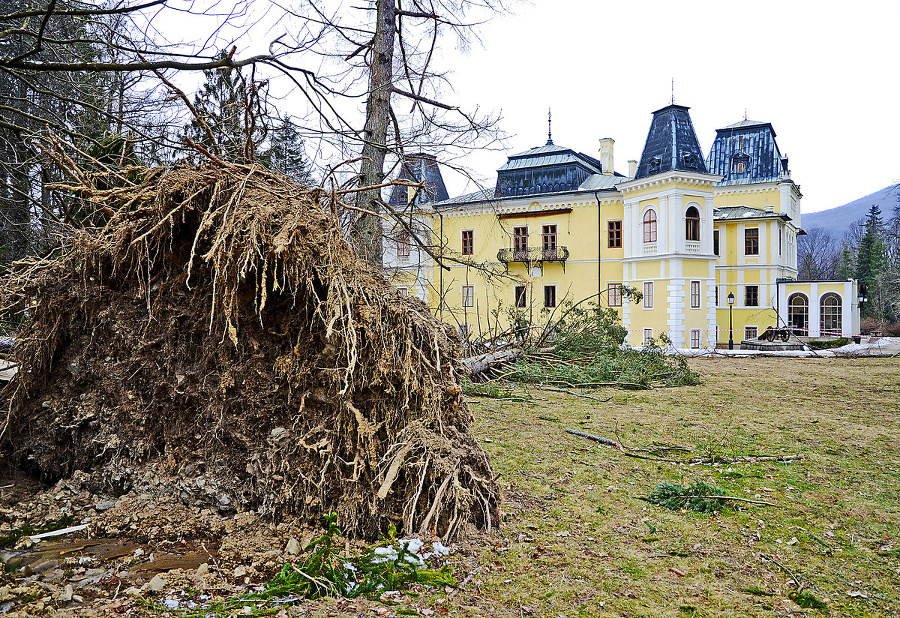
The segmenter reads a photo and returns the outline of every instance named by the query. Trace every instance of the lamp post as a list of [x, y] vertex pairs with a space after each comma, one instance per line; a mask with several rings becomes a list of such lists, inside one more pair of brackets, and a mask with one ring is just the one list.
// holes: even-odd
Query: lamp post
[[729, 293], [727, 298], [727, 302], [729, 306], [729, 350], [734, 350], [733, 333], [733, 306], [735, 301], [735, 297], [733, 293]]

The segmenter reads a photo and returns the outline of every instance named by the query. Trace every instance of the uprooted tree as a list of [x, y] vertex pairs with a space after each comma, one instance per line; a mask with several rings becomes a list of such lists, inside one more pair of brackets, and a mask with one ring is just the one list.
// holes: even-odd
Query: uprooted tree
[[7, 388], [11, 411], [2, 426], [2, 460], [52, 481], [82, 469], [96, 492], [128, 492], [139, 469], [157, 465], [183, 485], [200, 473], [223, 490], [234, 504], [278, 520], [292, 515], [309, 521], [335, 511], [345, 533], [370, 539], [394, 524], [406, 533], [432, 532], [448, 538], [470, 525], [488, 528], [497, 525], [499, 493], [489, 461], [469, 431], [470, 414], [460, 390], [459, 338], [418, 300], [405, 298], [355, 256], [336, 222], [337, 194], [301, 188], [259, 166], [228, 164], [88, 174], [71, 167], [69, 192], [90, 203], [107, 219], [104, 228], [78, 231], [51, 257], [20, 262], [0, 288], [0, 306], [28, 310], [14, 350], [20, 371]]

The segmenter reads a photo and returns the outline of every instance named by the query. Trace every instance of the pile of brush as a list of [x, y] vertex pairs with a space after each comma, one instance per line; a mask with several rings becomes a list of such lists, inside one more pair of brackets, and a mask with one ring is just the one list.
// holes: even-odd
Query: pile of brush
[[14, 351], [20, 370], [5, 392], [11, 404], [2, 428], [2, 459], [52, 482], [80, 470], [89, 472], [98, 492], [127, 492], [141, 466], [164, 466], [172, 485], [201, 472], [229, 494], [236, 508], [253, 509], [276, 520], [294, 516], [311, 522], [333, 511], [346, 534], [371, 539], [394, 524], [405, 533], [434, 532], [448, 539], [468, 525], [487, 528], [497, 525], [499, 493], [489, 461], [469, 431], [470, 413], [460, 393], [459, 339], [418, 300], [405, 298], [353, 254], [333, 214], [337, 197], [317, 189], [307, 190], [260, 167], [219, 164], [87, 175], [73, 169], [70, 190], [103, 226], [75, 232], [52, 257], [19, 263], [0, 287], [2, 307], [28, 309]]

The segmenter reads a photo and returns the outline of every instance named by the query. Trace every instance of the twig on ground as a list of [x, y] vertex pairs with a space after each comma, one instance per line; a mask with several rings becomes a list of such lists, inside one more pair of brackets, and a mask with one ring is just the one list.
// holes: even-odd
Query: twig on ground
[[478, 566], [470, 572], [462, 582], [454, 589], [448, 594], [448, 600], [452, 600], [455, 596], [459, 592], [471, 581], [474, 576], [482, 570], [482, 566]]
[[620, 443], [609, 439], [572, 429], [566, 429], [566, 432], [570, 434], [586, 438], [604, 445], [612, 446], [624, 453], [624, 450]]
[[606, 402], [610, 401], [613, 397], [603, 399], [590, 395], [579, 393], [569, 390], [550, 387], [538, 387], [539, 390], [550, 391], [555, 392], [559, 392], [596, 401], [601, 402]]

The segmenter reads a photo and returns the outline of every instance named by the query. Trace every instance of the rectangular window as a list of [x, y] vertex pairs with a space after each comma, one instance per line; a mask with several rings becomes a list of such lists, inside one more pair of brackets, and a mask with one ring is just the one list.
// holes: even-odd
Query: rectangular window
[[759, 255], [759, 228], [745, 228], [745, 255]]
[[691, 349], [699, 349], [701, 341], [701, 329], [691, 329]]
[[778, 253], [780, 257], [782, 254], [782, 243], [783, 231], [781, 227], [779, 227], [778, 234]]
[[715, 255], [720, 255], [719, 244], [719, 231], [714, 229], [713, 236], [713, 250]]
[[556, 307], [556, 285], [544, 285], [544, 306], [549, 308]]
[[522, 285], [523, 286], [515, 286], [515, 306], [518, 308], [523, 308], [527, 306], [527, 295], [526, 286]]
[[528, 232], [527, 226], [519, 226], [513, 228], [513, 239], [514, 243], [513, 247], [516, 259], [523, 260], [527, 260]]
[[468, 337], [470, 333], [470, 329], [468, 324], [460, 324], [459, 327], [459, 331], [460, 337], [464, 339], [468, 338]]
[[462, 255], [473, 255], [474, 251], [474, 230], [462, 230]]
[[398, 232], [396, 236], [397, 252], [398, 257], [402, 259], [410, 257], [410, 237], [407, 231], [403, 230]]
[[715, 306], [718, 307], [719, 305], [719, 292], [718, 285], [714, 285], [715, 299]]
[[744, 339], [747, 340], [756, 339], [758, 335], [758, 328], [755, 326], [745, 326]]
[[556, 259], [557, 239], [557, 225], [552, 224], [542, 226], [542, 246], [544, 257], [551, 260]]
[[622, 220], [608, 221], [608, 248], [622, 248]]
[[700, 308], [701, 304], [700, 291], [701, 287], [700, 285], [700, 281], [691, 281], [691, 308]]
[[621, 284], [617, 283], [610, 283], [607, 290], [608, 306], [611, 307], [621, 307], [622, 303]]
[[404, 287], [399, 287], [398, 290], [400, 296], [408, 296], [409, 292], [408, 288]]
[[745, 288], [745, 306], [751, 307], [752, 306], [759, 306], [759, 287], [755, 285], [746, 285]]
[[653, 282], [644, 282], [643, 289], [643, 307], [646, 309], [653, 309]]
[[463, 307], [474, 307], [474, 286], [462, 286], [462, 293]]
[[650, 344], [650, 343], [653, 338], [653, 328], [643, 328], [643, 343], [645, 346]]

